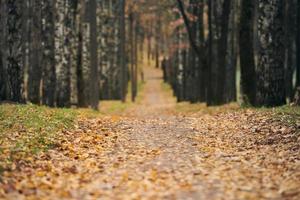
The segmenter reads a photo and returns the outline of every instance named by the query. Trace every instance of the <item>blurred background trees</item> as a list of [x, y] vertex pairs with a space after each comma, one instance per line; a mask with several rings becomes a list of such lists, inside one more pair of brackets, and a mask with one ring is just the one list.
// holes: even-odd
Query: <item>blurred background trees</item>
[[129, 90], [132, 101], [136, 99], [139, 84], [144, 78], [144, 65], [163, 68], [165, 81], [170, 84], [178, 101], [203, 102], [210, 106], [224, 104], [237, 101], [245, 105], [262, 106], [277, 106], [293, 102], [300, 84], [299, 26], [300, 18], [300, 4], [295, 0], [169, 0], [154, 1], [140, 0], [23, 0], [0, 0], [0, 101], [25, 102], [50, 106], [65, 107], [76, 106], [98, 108], [99, 99], [125, 101]]

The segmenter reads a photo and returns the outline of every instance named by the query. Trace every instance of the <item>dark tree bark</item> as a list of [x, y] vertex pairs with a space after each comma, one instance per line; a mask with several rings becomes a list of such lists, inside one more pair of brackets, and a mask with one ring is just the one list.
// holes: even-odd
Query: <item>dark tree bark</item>
[[254, 43], [253, 45], [254, 40], [253, 36], [254, 30], [253, 31], [254, 25], [254, 8], [255, 4], [254, 0], [242, 0], [241, 8], [240, 29], [239, 41], [240, 49], [240, 57], [241, 77], [241, 81], [242, 99], [245, 104], [255, 105], [256, 93], [256, 74], [255, 70], [254, 49]]
[[[204, 50], [204, 36], [203, 9], [204, 5], [202, 0], [201, 1], [191, 0], [190, 3], [190, 9], [191, 14], [198, 18], [197, 21], [193, 21], [191, 22], [187, 15], [185, 11], [184, 4], [181, 0], [177, 0], [177, 4], [180, 12], [183, 18], [188, 35], [189, 42], [191, 47], [189, 54], [189, 64], [188, 71], [184, 73], [186, 73], [186, 77], [187, 81], [186, 85], [189, 89], [187, 92], [187, 100], [189, 100], [193, 103], [199, 100], [203, 102], [206, 100], [205, 75], [205, 71], [208, 69], [205, 69]], [[196, 62], [196, 58], [198, 58], [198, 63]]]
[[42, 37], [42, 11], [41, 13], [42, 4], [41, 0], [31, 0], [31, 6], [30, 4], [31, 9], [30, 18], [31, 22], [31, 26], [30, 28], [31, 32], [30, 37], [31, 35], [31, 42], [29, 46], [29, 50], [30, 54], [29, 58], [28, 81], [28, 100], [32, 103], [36, 104], [40, 104], [40, 87], [42, 75]]
[[157, 21], [155, 29], [156, 29], [155, 32], [155, 64], [156, 68], [159, 68], [160, 66], [159, 58], [160, 54], [160, 50], [161, 34], [161, 21], [160, 17], [158, 17], [158, 21]]
[[6, 38], [5, 40], [6, 25], [5, 27], [6, 22], [6, 18], [5, 5], [6, 7], [4, 0], [1, 0], [0, 3], [0, 101], [6, 100], [7, 97], [6, 92], [6, 82], [7, 84], [6, 75], [6, 68], [5, 64], [6, 59], [5, 52], [6, 45], [5, 44]]
[[78, 103], [78, 107], [85, 107], [89, 106], [87, 104], [85, 89], [86, 86], [84, 78], [83, 65], [83, 42], [84, 18], [86, 7], [85, 3], [86, 4], [85, 0], [80, 0], [79, 18], [78, 27], [78, 33], [77, 37], [78, 37], [77, 57], [76, 69], [77, 83], [77, 91]]
[[[208, 2], [209, 12], [209, 64], [210, 70], [209, 68], [208, 83], [209, 85], [208, 90], [208, 94], [207, 105], [210, 106], [219, 105], [221, 104], [220, 100], [220, 96], [223, 96], [224, 92], [221, 92], [221, 94], [218, 94], [219, 90], [220, 90], [220, 86], [218, 86], [220, 83], [219, 77], [221, 72], [220, 70], [220, 66], [219, 66], [221, 62], [220, 60], [221, 38], [221, 30], [222, 32], [220, 21], [222, 14], [222, 6], [223, 8], [221, 1], [215, 1], [213, 0]], [[225, 75], [224, 73], [223, 76]]]
[[134, 93], [135, 97], [137, 97], [138, 89], [138, 67], [139, 69], [138, 62], [138, 50], [139, 34], [139, 17], [136, 13], [135, 20], [134, 37], [134, 81], [135, 85], [134, 86]]
[[284, 10], [282, 9], [284, 5], [284, 0], [259, 0], [259, 8], [258, 12], [259, 16], [258, 21], [259, 52], [258, 57], [258, 66], [257, 70], [258, 74], [257, 95], [257, 106], [279, 106], [285, 104], [285, 92], [284, 69], [284, 60], [285, 56], [284, 47]]
[[208, 1], [208, 27], [209, 31], [208, 42], [208, 59], [207, 82], [207, 105], [209, 106], [214, 104], [213, 100], [214, 98], [214, 92], [212, 83], [213, 83], [213, 61], [213, 40], [214, 42], [213, 36], [214, 38], [213, 31], [213, 12], [212, 8], [214, 1], [215, 0], [210, 0], [212, 1]]
[[121, 98], [122, 102], [125, 102], [126, 100], [127, 86], [128, 79], [127, 81], [127, 74], [126, 55], [126, 50], [125, 46], [126, 40], [126, 31], [125, 16], [125, 12], [126, 0], [121, 0], [120, 5], [120, 17], [119, 26], [120, 30], [119, 32], [120, 36], [119, 51], [119, 55], [120, 55], [119, 59], [121, 70], [120, 76], [121, 84], [120, 83]]
[[199, 0], [201, 1], [198, 1], [198, 26], [198, 33], [197, 37], [199, 38], [200, 54], [200, 56], [198, 59], [198, 65], [197, 63], [198, 71], [198, 75], [197, 79], [198, 83], [197, 83], [199, 94], [198, 101], [203, 102], [207, 101], [206, 100], [207, 82], [207, 69], [208, 71], [207, 63], [207, 59], [206, 55], [207, 53], [205, 47], [204, 27], [204, 6], [205, 8], [204, 0]]
[[43, 49], [42, 60], [43, 72], [42, 99], [42, 103], [47, 106], [54, 107], [55, 105], [56, 78], [55, 57], [55, 1], [51, 0], [43, 0], [42, 14], [42, 18], [44, 23], [42, 34], [42, 40], [44, 44]]
[[297, 11], [296, 13], [297, 6], [295, 1], [293, 0], [289, 0], [291, 1], [285, 1], [285, 32], [286, 40], [285, 45], [286, 52], [285, 73], [285, 79], [286, 95], [290, 102], [292, 101], [294, 97], [293, 78], [295, 66], [294, 52], [295, 36], [297, 24], [296, 23], [296, 17]]
[[190, 44], [195, 51], [199, 56], [200, 52], [199, 48], [196, 43], [196, 38], [194, 37], [193, 36], [191, 27], [189, 18], [188, 17], [185, 11], [184, 4], [182, 1], [183, 0], [177, 0], [177, 4], [180, 12], [184, 21], [187, 31], [188, 35], [188, 38], [190, 42]]
[[147, 49], [147, 55], [148, 63], [150, 64], [151, 59], [152, 43], [151, 38], [152, 40], [152, 25], [153, 27], [152, 22], [151, 20], [149, 23], [149, 31], [147, 35], [147, 46], [148, 44]]
[[300, 3], [298, 0], [297, 2], [297, 26], [296, 35], [297, 33], [296, 42], [296, 57], [297, 61], [295, 62], [297, 62], [296, 79], [296, 88], [300, 87]]
[[225, 101], [226, 103], [235, 102], [237, 99], [237, 86], [236, 88], [237, 67], [238, 43], [239, 27], [238, 29], [239, 8], [239, 1], [232, 1], [231, 7], [230, 18], [228, 36], [228, 46], [226, 60], [227, 64], [226, 65], [226, 80], [225, 95]]
[[7, 17], [6, 26], [7, 30], [6, 41], [7, 60], [8, 91], [9, 93], [8, 100], [21, 103], [24, 102], [23, 93], [23, 81], [22, 45], [22, 14], [23, 2], [18, 0], [6, 0], [6, 9]]
[[90, 73], [90, 82], [91, 80], [90, 89], [90, 105], [93, 109], [98, 110], [99, 100], [99, 92], [98, 63], [98, 55], [97, 48], [98, 50], [97, 33], [97, 19], [96, 14], [97, 8], [97, 4], [96, 0], [89, 0], [89, 10], [90, 14], [89, 18], [90, 24], [90, 56], [91, 60]]
[[130, 12], [129, 17], [129, 34], [130, 52], [130, 61], [131, 67], [130, 71], [131, 83], [131, 98], [132, 102], [135, 102], [136, 95], [135, 97], [136, 92], [135, 89], [136, 89], [135, 84], [136, 86], [135, 79], [135, 62], [134, 53], [135, 55], [134, 46], [134, 17], [132, 12]]
[[[186, 90], [187, 101], [188, 100], [193, 103], [197, 102], [198, 90], [199, 86], [197, 80], [198, 71], [196, 70], [200, 66], [196, 66], [196, 59], [198, 55], [197, 54], [193, 48], [190, 48], [188, 52], [188, 63], [186, 73], [186, 87], [184, 87], [184, 90]], [[198, 17], [199, 9], [198, 1], [194, 0], [191, 0], [190, 3], [188, 10], [192, 14], [194, 18]], [[198, 25], [197, 21], [202, 19], [196, 19], [198, 20], [194, 20], [190, 23], [191, 25], [191, 34], [193, 38], [196, 38], [196, 42], [199, 49], [199, 39], [201, 38], [197, 38], [198, 29], [197, 25]]]
[[231, 0], [224, 0], [222, 8], [221, 23], [221, 35], [218, 44], [219, 50], [218, 54], [219, 54], [218, 70], [217, 91], [217, 97], [216, 95], [217, 100], [217, 104], [222, 104], [226, 103], [225, 98], [225, 88], [226, 80], [224, 75], [226, 74], [226, 57], [228, 45], [228, 27], [231, 8]]

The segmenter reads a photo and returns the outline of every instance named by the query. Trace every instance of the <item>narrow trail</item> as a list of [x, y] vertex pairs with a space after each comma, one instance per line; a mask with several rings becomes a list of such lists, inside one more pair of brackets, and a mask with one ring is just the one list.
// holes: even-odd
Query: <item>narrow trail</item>
[[168, 95], [163, 91], [162, 86], [162, 74], [161, 70], [153, 68], [147, 67], [145, 70], [145, 84], [143, 90], [143, 94], [141, 102], [137, 104], [131, 109], [126, 112], [126, 116], [131, 116], [137, 118], [157, 118], [162, 117], [168, 115], [170, 110], [174, 109], [176, 102], [175, 98]]
[[196, 155], [200, 153], [196, 146], [196, 141], [191, 138], [195, 132], [187, 118], [170, 115], [170, 110], [174, 109], [177, 101], [172, 97], [167, 95], [162, 88], [162, 75], [160, 70], [152, 68], [146, 68], [146, 83], [143, 90], [144, 95], [142, 101], [127, 113], [128, 117], [123, 119], [119, 126], [120, 128], [127, 127], [122, 133], [122, 139], [118, 140], [115, 156], [124, 154], [125, 151], [127, 155], [138, 155], [138, 159], [127, 161], [115, 172], [117, 175], [119, 170], [124, 171], [135, 181], [139, 182], [140, 186], [139, 191], [129, 191], [126, 185], [120, 188], [119, 192], [126, 197], [135, 198], [146, 198], [155, 199], [160, 198], [175, 199], [195, 199], [204, 196], [197, 191], [191, 191], [191, 186], [202, 187], [203, 181], [196, 180], [194, 176], [198, 172], [194, 165], [197, 159]]
[[174, 115], [171, 111], [175, 108], [176, 103], [173, 97], [167, 95], [162, 86], [161, 71], [147, 67], [146, 83], [144, 87], [144, 96], [140, 103], [128, 110], [120, 117], [104, 117], [93, 119], [80, 119], [74, 130], [66, 130], [60, 145], [56, 148], [40, 155], [30, 163], [21, 163], [17, 168], [18, 172], [8, 175], [6, 183], [3, 187], [5, 191], [4, 199], [118, 199], [122, 200], [131, 199], [206, 199], [300, 199], [300, 138], [296, 127], [284, 124], [278, 119], [250, 110], [232, 111], [216, 114], [204, 114], [200, 116], [188, 116]]

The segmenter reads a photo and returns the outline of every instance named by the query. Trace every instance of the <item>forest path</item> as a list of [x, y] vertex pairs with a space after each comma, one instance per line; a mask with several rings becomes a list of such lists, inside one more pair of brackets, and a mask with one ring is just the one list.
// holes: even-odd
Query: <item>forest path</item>
[[5, 180], [5, 185], [0, 186], [0, 198], [9, 199], [117, 199], [123, 200], [130, 199], [214, 199], [300, 199], [300, 139], [297, 126], [283, 123], [281, 119], [268, 114], [251, 110], [230, 110], [220, 113], [216, 113], [184, 116], [179, 114], [175, 115], [170, 112], [176, 105], [175, 100], [162, 89], [161, 73], [155, 69], [148, 68], [146, 72], [146, 82], [143, 99], [138, 104], [121, 116], [96, 117], [91, 119], [81, 118], [73, 130], [66, 130], [56, 148], [33, 158], [31, 162], [20, 162], [16, 167], [17, 172], [8, 174]]
[[162, 70], [151, 67], [145, 67], [144, 70], [145, 78], [145, 82], [143, 86], [142, 97], [141, 101], [139, 102], [125, 113], [126, 116], [130, 116], [138, 118], [155, 118], [168, 115], [170, 110], [174, 109], [176, 103], [176, 99], [168, 94], [163, 89]]

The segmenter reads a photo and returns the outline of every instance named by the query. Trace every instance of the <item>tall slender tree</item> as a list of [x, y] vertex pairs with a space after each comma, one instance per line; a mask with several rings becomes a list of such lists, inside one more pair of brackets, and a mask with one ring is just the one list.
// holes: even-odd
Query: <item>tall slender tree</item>
[[291, 101], [292, 101], [294, 96], [293, 79], [294, 72], [295, 66], [295, 61], [294, 57], [295, 45], [294, 45], [296, 41], [296, 29], [297, 25], [296, 23], [297, 5], [297, 1], [291, 0], [290, 1], [286, 1], [284, 2], [285, 6], [285, 47], [286, 51], [285, 74], [285, 81], [286, 95], [290, 102]]
[[285, 58], [284, 45], [284, 10], [282, 9], [284, 5], [284, 0], [259, 0], [258, 21], [258, 34], [259, 42], [258, 65], [257, 70], [258, 74], [257, 97], [257, 105], [262, 106], [279, 106], [285, 104], [285, 93], [284, 70], [284, 62]]
[[198, 25], [197, 24], [198, 29], [198, 33], [197, 36], [199, 41], [200, 53], [197, 66], [198, 74], [197, 80], [198, 80], [197, 84], [199, 93], [199, 99], [197, 99], [201, 102], [205, 102], [206, 101], [207, 81], [207, 73], [208, 69], [207, 62], [207, 56], [206, 58], [207, 53], [205, 38], [205, 33], [204, 35], [205, 30], [204, 25], [204, 11], [205, 5], [204, 0], [199, 0], [197, 6], [199, 7], [198, 10], [198, 21], [197, 19]]
[[43, 77], [42, 86], [42, 102], [43, 104], [51, 107], [55, 106], [56, 79], [55, 52], [55, 11], [56, 13], [55, 6], [55, 1], [51, 0], [43, 0], [42, 13], [42, 20], [44, 21], [42, 29], [42, 39], [43, 43], [42, 60], [43, 72], [42, 79]]
[[29, 20], [31, 20], [30, 35], [30, 41], [29, 50], [30, 54], [29, 58], [28, 81], [28, 100], [33, 103], [38, 104], [40, 103], [40, 88], [42, 76], [42, 14], [41, 10], [42, 6], [42, 1], [40, 0], [31, 0], [31, 4], [30, 5], [31, 9], [30, 16]]
[[239, 40], [240, 50], [240, 56], [241, 78], [241, 85], [242, 99], [245, 104], [255, 105], [256, 93], [256, 74], [255, 70], [254, 49], [254, 40], [253, 36], [254, 30], [253, 31], [254, 25], [254, 10], [255, 2], [252, 0], [241, 0], [241, 7], [240, 30]]
[[296, 28], [297, 26], [296, 35], [296, 49], [297, 61], [296, 78], [296, 88], [300, 87], [300, 3], [298, 0], [297, 2], [297, 24]]
[[23, 89], [23, 74], [24, 68], [23, 70], [22, 47], [22, 14], [23, 2], [18, 0], [6, 0], [6, 12], [7, 16], [6, 27], [7, 31], [6, 38], [6, 46], [5, 44], [7, 56], [6, 58], [8, 82], [8, 100], [16, 102], [24, 102]]
[[91, 61], [90, 66], [90, 79], [91, 83], [90, 86], [90, 105], [93, 109], [98, 110], [99, 100], [99, 92], [98, 63], [98, 55], [97, 48], [98, 50], [97, 30], [97, 18], [96, 14], [97, 8], [97, 4], [96, 0], [89, 0], [89, 11], [90, 35], [90, 57]]
[[121, 84], [120, 83], [121, 98], [122, 102], [125, 102], [126, 100], [127, 80], [127, 74], [126, 55], [126, 50], [125, 46], [126, 40], [126, 33], [125, 14], [126, 0], [121, 0], [120, 3], [120, 11], [119, 26], [120, 30], [119, 33], [120, 37], [119, 48], [119, 59], [121, 70], [120, 76]]
[[232, 1], [231, 6], [228, 34], [228, 45], [226, 59], [226, 77], [225, 92], [224, 97], [225, 95], [225, 103], [234, 102], [237, 100], [237, 87], [236, 83], [237, 81], [237, 72], [238, 50], [238, 36], [239, 30], [238, 25], [239, 13], [239, 5], [240, 7], [239, 1]]
[[5, 52], [6, 54], [5, 47], [5, 36], [6, 28], [5, 24], [6, 20], [6, 12], [5, 8], [6, 6], [4, 0], [1, 0], [0, 3], [0, 101], [6, 100], [6, 86], [7, 82], [6, 77], [6, 69], [5, 65], [6, 61]]
[[77, 91], [78, 103], [78, 107], [87, 107], [87, 102], [85, 90], [86, 88], [86, 84], [84, 79], [83, 60], [83, 53], [84, 43], [83, 39], [84, 31], [84, 19], [86, 7], [86, 1], [84, 0], [80, 0], [79, 10], [78, 27], [78, 31], [77, 36], [78, 40], [77, 53], [76, 74], [77, 78]]
[[130, 9], [129, 18], [129, 35], [130, 53], [130, 61], [131, 68], [130, 66], [131, 88], [131, 98], [132, 102], [135, 102], [135, 97], [136, 99], [135, 93], [136, 95], [135, 78], [135, 69], [134, 48], [134, 15], [132, 11], [132, 9]]
[[71, 27], [72, 19], [72, 0], [57, 0], [57, 7], [56, 7], [58, 15], [57, 18], [58, 18], [56, 32], [57, 30], [57, 43], [59, 50], [57, 53], [57, 59], [58, 57], [57, 64], [57, 68], [56, 102], [57, 107], [71, 107], [71, 76], [70, 78], [71, 72], [71, 31], [72, 31]]
[[218, 44], [219, 51], [218, 54], [219, 57], [218, 62], [217, 90], [216, 99], [217, 104], [224, 104], [225, 102], [225, 89], [226, 79], [224, 75], [226, 74], [226, 59], [228, 44], [228, 36], [229, 20], [231, 8], [231, 0], [224, 0], [223, 2], [222, 9], [222, 13], [220, 17], [221, 17], [221, 21], [220, 28], [221, 29], [220, 36]]

